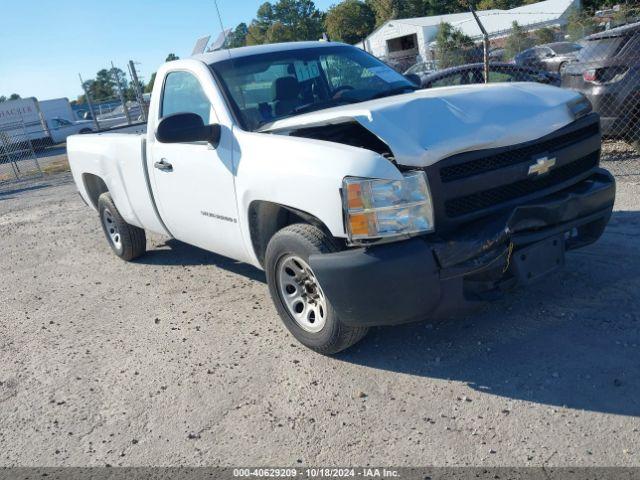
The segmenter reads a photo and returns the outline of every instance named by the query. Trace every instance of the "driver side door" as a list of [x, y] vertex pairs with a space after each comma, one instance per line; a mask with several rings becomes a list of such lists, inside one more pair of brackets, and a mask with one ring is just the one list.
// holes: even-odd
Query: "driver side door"
[[[236, 259], [244, 258], [245, 254], [239, 226], [235, 192], [234, 165], [233, 167], [231, 129], [222, 127], [219, 145], [215, 148], [207, 142], [161, 143], [154, 138], [149, 138], [148, 157], [149, 172], [160, 216], [173, 237], [184, 242]], [[206, 125], [219, 122], [211, 101], [207, 96], [196, 76], [188, 71], [177, 70], [168, 73], [165, 78], [160, 103], [159, 120], [171, 114], [188, 112], [198, 114]]]

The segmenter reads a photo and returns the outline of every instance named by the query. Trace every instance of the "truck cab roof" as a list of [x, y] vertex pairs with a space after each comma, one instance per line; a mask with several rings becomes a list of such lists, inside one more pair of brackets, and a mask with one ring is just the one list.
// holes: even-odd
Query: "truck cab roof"
[[323, 48], [347, 45], [339, 42], [309, 41], [304, 41], [302, 42], [292, 42], [250, 46], [221, 50], [195, 55], [191, 57], [209, 65], [219, 62], [231, 59], [235, 59], [253, 55], [312, 48]]

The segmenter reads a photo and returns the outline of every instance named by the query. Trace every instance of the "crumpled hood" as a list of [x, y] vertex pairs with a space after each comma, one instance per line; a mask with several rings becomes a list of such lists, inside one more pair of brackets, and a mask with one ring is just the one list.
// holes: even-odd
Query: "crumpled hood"
[[386, 98], [332, 108], [288, 118], [274, 122], [261, 131], [276, 133], [285, 133], [297, 128], [335, 124], [356, 121], [369, 130], [389, 146], [397, 163], [402, 165], [422, 167], [431, 165], [442, 159], [461, 152], [514, 145], [542, 137], [574, 121], [573, 116], [565, 104], [577, 97], [577, 93], [550, 86], [534, 83], [503, 84], [496, 84], [428, 89]]

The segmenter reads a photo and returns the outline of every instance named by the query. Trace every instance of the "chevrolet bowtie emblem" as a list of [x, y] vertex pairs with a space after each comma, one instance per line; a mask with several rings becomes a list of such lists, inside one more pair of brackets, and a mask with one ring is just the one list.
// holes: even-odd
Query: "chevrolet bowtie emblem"
[[547, 173], [555, 166], [556, 162], [556, 158], [549, 158], [545, 156], [537, 159], [535, 163], [529, 166], [528, 173], [529, 176], [533, 175], [537, 175], [539, 176]]

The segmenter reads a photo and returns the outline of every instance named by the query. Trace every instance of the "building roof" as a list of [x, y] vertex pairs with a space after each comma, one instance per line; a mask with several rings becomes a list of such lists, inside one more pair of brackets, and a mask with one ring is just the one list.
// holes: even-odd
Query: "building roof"
[[[562, 22], [562, 18], [570, 8], [580, 5], [580, 0], [545, 0], [540, 2], [507, 10], [492, 9], [476, 12], [490, 36], [498, 36], [502, 33], [510, 31], [514, 20], [524, 27], [552, 25]], [[482, 34], [473, 16], [470, 12], [424, 17], [388, 20], [377, 31], [390, 24], [399, 23], [420, 27], [436, 26], [443, 22], [450, 24], [473, 39], [481, 38]]]

